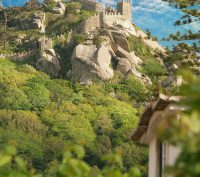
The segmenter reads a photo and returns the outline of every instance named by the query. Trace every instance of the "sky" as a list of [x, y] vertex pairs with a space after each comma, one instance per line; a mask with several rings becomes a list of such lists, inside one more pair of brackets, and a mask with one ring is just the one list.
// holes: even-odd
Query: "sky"
[[[194, 31], [198, 31], [200, 28], [200, 24], [199, 22], [193, 23], [189, 25], [175, 26], [173, 25], [175, 21], [179, 19], [183, 14], [181, 11], [173, 7], [171, 7], [165, 2], [161, 0], [133, 0], [133, 22], [142, 29], [144, 30], [149, 29], [153, 35], [154, 36], [158, 37], [158, 39], [162, 39], [163, 37], [167, 37], [169, 34], [179, 30], [183, 33], [188, 30], [191, 29]], [[12, 5], [22, 5], [28, 0], [4, 0], [4, 4], [5, 6]], [[116, 4], [117, 0], [101, 0], [102, 2], [107, 4], [114, 5]], [[163, 45], [167, 45], [164, 42]]]

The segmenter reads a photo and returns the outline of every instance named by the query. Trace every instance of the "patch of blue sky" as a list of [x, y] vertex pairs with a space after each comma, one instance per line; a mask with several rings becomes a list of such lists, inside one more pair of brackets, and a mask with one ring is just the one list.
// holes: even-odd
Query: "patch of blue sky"
[[[190, 24], [178, 26], [174, 26], [174, 22], [180, 18], [185, 14], [178, 9], [177, 9], [169, 5], [168, 3], [161, 0], [134, 0], [133, 5], [133, 22], [138, 26], [144, 30], [149, 29], [152, 33], [152, 34], [160, 39], [164, 37], [168, 37], [170, 33], [174, 33], [179, 30], [182, 34], [188, 31], [189, 30], [191, 30], [195, 32], [199, 31], [200, 27], [200, 22], [194, 22]], [[167, 45], [168, 43], [167, 42], [163, 43], [163, 44]], [[170, 45], [172, 44], [172, 40], [169, 44]]]
[[[29, 1], [30, 0], [3, 0], [3, 6], [7, 7], [18, 6], [23, 6], [25, 3]], [[40, 2], [43, 0], [39, 0]]]

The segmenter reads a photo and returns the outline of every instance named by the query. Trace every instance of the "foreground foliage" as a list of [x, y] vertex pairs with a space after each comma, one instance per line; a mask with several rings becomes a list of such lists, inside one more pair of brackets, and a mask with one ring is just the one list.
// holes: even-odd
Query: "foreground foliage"
[[[65, 151], [61, 164], [54, 164], [54, 165], [50, 170], [49, 168], [49, 172], [48, 176], [57, 177], [109, 177], [113, 176], [118, 177], [139, 177], [141, 176], [140, 171], [136, 168], [132, 168], [126, 173], [121, 172], [120, 168], [123, 166], [120, 156], [116, 155], [110, 155], [104, 156], [104, 160], [108, 162], [106, 164], [110, 166], [105, 167], [101, 170], [98, 169], [90, 166], [82, 160], [85, 154], [83, 149], [79, 146], [74, 146]], [[41, 174], [37, 174], [34, 170], [29, 170], [31, 169], [27, 168], [27, 164], [22, 158], [14, 156], [16, 155], [16, 149], [11, 146], [10, 146], [5, 149], [5, 151], [0, 153], [0, 176], [7, 176], [12, 177], [16, 176], [25, 177], [40, 177], [44, 176]]]
[[168, 168], [167, 172], [171, 174], [176, 177], [196, 177], [200, 176], [200, 145], [199, 147], [200, 141], [199, 137], [200, 135], [200, 111], [199, 107], [200, 103], [200, 79], [188, 72], [184, 73], [186, 83], [182, 86], [181, 93], [184, 97], [181, 104], [186, 105], [188, 109], [182, 114], [181, 118], [177, 121], [176, 119], [170, 118], [166, 121], [170, 124], [170, 129], [162, 133], [162, 138], [167, 139], [171, 143], [176, 146], [180, 147], [180, 154], [177, 159], [174, 165]]

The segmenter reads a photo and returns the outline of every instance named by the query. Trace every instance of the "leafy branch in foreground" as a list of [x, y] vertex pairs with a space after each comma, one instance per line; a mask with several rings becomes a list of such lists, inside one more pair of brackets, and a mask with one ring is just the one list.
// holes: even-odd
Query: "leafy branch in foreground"
[[200, 79], [192, 74], [186, 71], [184, 74], [184, 80], [185, 82], [182, 87], [180, 93], [183, 97], [181, 104], [188, 106], [188, 110], [185, 111], [178, 120], [171, 117], [167, 118], [167, 123], [169, 123], [170, 127], [167, 131], [163, 132], [162, 137], [167, 138], [169, 142], [180, 148], [180, 153], [174, 165], [168, 168], [167, 172], [171, 174], [175, 177], [199, 177], [200, 175], [200, 138], [200, 111], [199, 107], [200, 103]]
[[[96, 167], [92, 167], [82, 160], [85, 154], [84, 149], [80, 146], [73, 146], [68, 148], [68, 150], [64, 153], [63, 158], [61, 164], [52, 166], [49, 170], [48, 168], [47, 176], [56, 177], [114, 177], [112, 176], [119, 177], [139, 177], [141, 176], [140, 171], [136, 168], [130, 168], [129, 172], [124, 173], [120, 170], [122, 166], [123, 166], [121, 157], [118, 155], [109, 154], [104, 156], [103, 159], [107, 162], [108, 166], [105, 167], [101, 170]], [[4, 151], [0, 153], [0, 176], [9, 177], [19, 176], [20, 177], [42, 177], [47, 175], [40, 174], [36, 174], [34, 170], [30, 169], [27, 167], [27, 163], [21, 158], [17, 156], [16, 155], [16, 149], [11, 146], [8, 146]]]

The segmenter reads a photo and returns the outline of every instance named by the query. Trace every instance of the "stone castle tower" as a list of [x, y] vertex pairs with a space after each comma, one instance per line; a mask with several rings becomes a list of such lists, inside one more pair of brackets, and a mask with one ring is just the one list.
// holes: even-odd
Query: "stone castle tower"
[[123, 0], [117, 3], [117, 9], [118, 13], [122, 14], [125, 18], [131, 20], [132, 22], [132, 0]]

